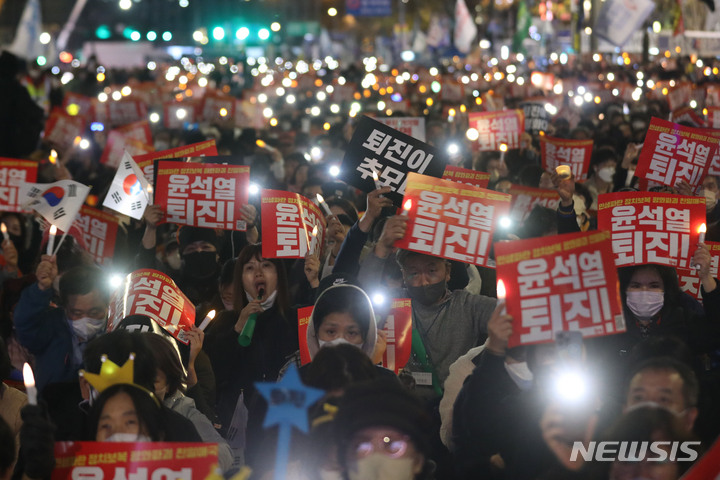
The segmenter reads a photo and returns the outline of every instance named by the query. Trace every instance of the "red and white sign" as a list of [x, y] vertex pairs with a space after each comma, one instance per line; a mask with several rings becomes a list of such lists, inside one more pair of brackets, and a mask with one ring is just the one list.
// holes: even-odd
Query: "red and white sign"
[[217, 164], [188, 163], [169, 160], [159, 160], [156, 167], [155, 204], [160, 205], [166, 213], [163, 219], [164, 222], [208, 228], [215, 228], [242, 231], [246, 230], [246, 224], [241, 218], [241, 208], [248, 204], [249, 176], [250, 167], [246, 166], [236, 166]]
[[394, 244], [400, 248], [482, 266], [488, 266], [488, 257], [497, 220], [509, 212], [511, 197], [510, 195], [412, 173], [409, 175], [403, 203], [410, 201], [411, 206], [407, 213], [409, 219], [405, 236]]
[[147, 118], [147, 107], [145, 103], [138, 99], [123, 99], [118, 101], [113, 101], [99, 102], [94, 104], [95, 121], [108, 125], [119, 126], [125, 125], [141, 121]]
[[145, 315], [157, 323], [175, 338], [185, 344], [190, 343], [184, 332], [192, 329], [195, 323], [195, 308], [191, 301], [187, 298], [170, 277], [161, 272], [151, 269], [141, 269], [133, 272], [126, 277], [124, 282], [114, 293], [110, 302], [108, 321], [108, 331], [112, 331], [114, 325], [118, 324], [122, 319], [130, 315]]
[[382, 366], [391, 370], [398, 374], [400, 370], [406, 366], [411, 354], [412, 346], [412, 312], [410, 299], [394, 299], [383, 329], [385, 331], [387, 340], [385, 352], [382, 359]]
[[[691, 264], [688, 268], [676, 268], [679, 281], [680, 289], [690, 295], [697, 300], [702, 301], [701, 288], [700, 290], [701, 282], [697, 269]], [[706, 241], [705, 244], [710, 251], [711, 257], [710, 272], [714, 279], [718, 277], [718, 267], [720, 263], [720, 242], [714, 242]]]
[[560, 165], [569, 165], [576, 181], [585, 181], [587, 178], [593, 146], [593, 140], [571, 140], [556, 138], [545, 136], [540, 136], [541, 149], [542, 167], [546, 170], [554, 170]]
[[24, 211], [21, 205], [18, 193], [20, 186], [26, 183], [34, 183], [37, 179], [37, 175], [38, 163], [34, 161], [6, 158], [0, 158], [0, 211], [7, 211], [20, 212]]
[[44, 140], [49, 143], [63, 149], [69, 148], [72, 145], [75, 138], [83, 134], [86, 126], [86, 122], [85, 118], [79, 115], [72, 116], [59, 108], [54, 108], [49, 117], [45, 125], [44, 136]]
[[445, 167], [442, 179], [473, 186], [481, 188], [486, 188], [489, 182], [490, 177], [489, 173], [472, 170], [449, 165]]
[[385, 118], [381, 117], [377, 117], [376, 120], [396, 130], [411, 136], [423, 142], [426, 142], [426, 136], [425, 119], [422, 117], [389, 117]]
[[210, 443], [168, 442], [140, 442], [136, 443], [118, 442], [56, 442], [54, 454], [55, 458], [55, 466], [50, 480], [118, 480], [130, 478], [134, 480], [186, 480], [215, 478], [218, 465], [218, 445]]
[[473, 112], [468, 115], [469, 126], [476, 129], [479, 134], [478, 143], [480, 151], [495, 151], [500, 150], [500, 145], [505, 143], [509, 149], [515, 149], [520, 147], [520, 137], [524, 130], [524, 114], [523, 110], [518, 109], [516, 110], [504, 110], [492, 112]]
[[[720, 174], [720, 148], [716, 148], [713, 155], [710, 161], [710, 166], [707, 173], [708, 175], [719, 176]], [[713, 138], [720, 144], [720, 129], [704, 128], [698, 128], [698, 132]]]
[[674, 186], [683, 179], [696, 189], [707, 174], [712, 158], [718, 147], [718, 140], [691, 127], [686, 127], [653, 117], [646, 136], [645, 142], [639, 157], [635, 175], [642, 178], [670, 186]]
[[709, 127], [715, 129], [720, 129], [720, 107], [707, 107], [708, 112], [707, 117], [708, 118], [707, 122]]
[[689, 82], [684, 82], [669, 90], [667, 97], [667, 99], [670, 111], [674, 111], [686, 105], [688, 105], [691, 99], [692, 95], [693, 84]]
[[118, 221], [117, 217], [83, 204], [72, 226], [77, 227], [82, 233], [87, 252], [91, 254], [98, 265], [111, 265], [114, 253], [118, 226]]
[[625, 331], [617, 274], [610, 248], [610, 234], [606, 231], [568, 234], [507, 242], [500, 242], [495, 244], [497, 278], [503, 281], [506, 289], [507, 314], [514, 316], [513, 331], [508, 343], [509, 347], [521, 345], [552, 342], [558, 331], [581, 331], [584, 337], [602, 336]]
[[558, 206], [560, 199], [556, 190], [544, 189], [519, 185], [512, 185], [509, 192], [512, 196], [512, 202], [510, 214], [511, 219], [515, 222], [521, 223], [525, 221], [533, 208], [537, 205], [555, 210]]
[[650, 263], [667, 265], [678, 268], [687, 268], [699, 240], [698, 227], [706, 221], [705, 202], [704, 197], [690, 197], [671, 194], [634, 192], [603, 194], [598, 197], [598, 229], [610, 232], [616, 267]]
[[154, 161], [160, 159], [180, 158], [189, 157], [217, 156], [216, 141], [214, 139], [169, 149], [133, 156], [133, 159], [142, 171], [149, 184], [153, 186], [154, 180]]
[[117, 129], [111, 130], [108, 134], [106, 146], [101, 157], [100, 162], [112, 167], [118, 166], [126, 149], [133, 157], [154, 151], [149, 123], [146, 121], [141, 121], [132, 124], [126, 125]]
[[[309, 200], [301, 195], [279, 190], [263, 190], [261, 202], [262, 228], [262, 257], [267, 258], [304, 258], [308, 252], [319, 254], [325, 237], [325, 217], [319, 208]], [[312, 235], [315, 230], [317, 235]]]

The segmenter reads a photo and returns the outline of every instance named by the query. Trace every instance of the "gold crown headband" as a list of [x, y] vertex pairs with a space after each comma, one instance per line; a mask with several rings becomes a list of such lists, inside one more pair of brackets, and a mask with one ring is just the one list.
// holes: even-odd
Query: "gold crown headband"
[[113, 385], [124, 384], [133, 386], [149, 394], [158, 405], [160, 405], [158, 398], [150, 391], [144, 387], [134, 382], [134, 364], [135, 354], [131, 353], [125, 363], [121, 366], [119, 366], [109, 359], [105, 354], [101, 356], [101, 368], [99, 374], [90, 373], [84, 370], [80, 370], [79, 374], [88, 381], [92, 387], [100, 393]]

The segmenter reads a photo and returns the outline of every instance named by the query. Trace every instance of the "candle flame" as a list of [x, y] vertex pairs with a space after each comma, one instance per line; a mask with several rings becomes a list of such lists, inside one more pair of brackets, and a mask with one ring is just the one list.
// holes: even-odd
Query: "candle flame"
[[322, 195], [318, 194], [316, 194], [316, 197], [319, 203], [324, 203], [324, 199]]
[[318, 232], [318, 227], [316, 224], [313, 228], [312, 232], [312, 236], [315, 237], [317, 236]]
[[379, 179], [378, 174], [373, 168], [373, 174], [372, 172], [373, 179], [376, 183]]
[[212, 310], [205, 316], [210, 319], [214, 319], [214, 318], [216, 314], [216, 310]]
[[79, 145], [82, 140], [83, 139], [79, 136], [76, 136], [73, 141], [73, 145], [75, 146]]
[[58, 155], [56, 151], [56, 150], [52, 149], [49, 158], [49, 160], [51, 164], [56, 164]]
[[49, 234], [54, 236], [55, 235], [57, 234], [57, 227], [55, 225], [51, 225], [49, 232]]
[[153, 187], [150, 185], [148, 185], [147, 189], [148, 193], [152, 193], [153, 191]]
[[6, 225], [4, 223], [0, 223], [0, 233], [1, 231], [4, 235], [8, 231]]
[[507, 143], [503, 143], [505, 142], [501, 143], [500, 142], [499, 148], [501, 152], [506, 152], [508, 150], [508, 146]]
[[498, 280], [497, 283], [497, 296], [498, 300], [504, 300], [506, 297], [506, 289], [503, 280]]
[[703, 223], [699, 226], [698, 231], [698, 233], [705, 233], [707, 232], [707, 228], [705, 223]]
[[24, 384], [26, 388], [30, 388], [35, 387], [35, 382], [33, 373], [32, 369], [29, 364], [25, 361], [23, 368], [23, 376]]
[[412, 201], [411, 199], [407, 199], [403, 204], [403, 208], [405, 211], [409, 211], [412, 207]]
[[266, 143], [263, 140], [259, 139], [257, 140], [256, 141], [256, 145], [261, 148], [265, 148], [266, 147]]

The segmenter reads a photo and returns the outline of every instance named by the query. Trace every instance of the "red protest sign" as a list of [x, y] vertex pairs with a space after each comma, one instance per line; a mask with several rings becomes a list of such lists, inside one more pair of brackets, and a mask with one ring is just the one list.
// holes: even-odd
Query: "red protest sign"
[[[696, 462], [690, 468], [679, 480], [704, 480], [713, 479], [717, 480], [720, 475], [720, 462], [718, 462], [718, 458], [720, 458], [720, 439], [716, 439], [710, 449], [704, 453], [700, 459]], [[695, 444], [698, 445], [699, 441]]]
[[720, 107], [707, 107], [708, 112], [707, 115], [708, 120], [707, 121], [709, 127], [715, 129], [720, 129]]
[[150, 184], [153, 185], [154, 181], [154, 161], [160, 159], [213, 156], [217, 156], [216, 141], [213, 139], [206, 141], [164, 150], [133, 156], [133, 159], [140, 168]]
[[89, 206], [83, 205], [73, 223], [82, 233], [86, 249], [93, 257], [96, 263], [100, 265], [108, 265], [112, 263], [118, 227], [118, 220], [115, 216]]
[[298, 329], [299, 349], [301, 361], [301, 366], [311, 362], [311, 360], [307, 340], [307, 330], [309, 325], [309, 321], [314, 308], [314, 306], [309, 306], [298, 309]]
[[701, 197], [689, 197], [671, 194], [640, 192], [602, 194], [598, 198], [598, 229], [610, 232], [616, 267], [651, 263], [667, 265], [680, 268], [689, 266], [691, 257], [699, 240], [698, 228], [705, 221], [705, 199]]
[[394, 299], [383, 329], [386, 333], [387, 339], [386, 349], [382, 361], [382, 366], [391, 370], [398, 374], [400, 370], [406, 366], [409, 360], [412, 348], [412, 322], [411, 299]]
[[664, 185], [674, 186], [683, 179], [696, 189], [706, 175], [712, 158], [718, 147], [718, 140], [691, 127], [686, 127], [653, 117], [650, 124], [642, 150], [639, 157], [635, 176], [658, 182]]
[[242, 231], [246, 230], [246, 224], [241, 218], [241, 208], [248, 204], [249, 174], [250, 168], [246, 166], [236, 166], [217, 164], [188, 163], [169, 160], [158, 160], [156, 167], [155, 203], [161, 206], [166, 213], [164, 222], [208, 228], [215, 228]]
[[489, 182], [490, 177], [489, 173], [472, 170], [449, 165], [445, 167], [442, 179], [473, 186], [481, 188], [486, 188]]
[[108, 133], [107, 142], [100, 160], [100, 162], [112, 167], [117, 167], [121, 160], [126, 149], [132, 157], [154, 151], [149, 123], [146, 121], [141, 121], [112, 130]]
[[[262, 254], [264, 258], [304, 258], [308, 251], [312, 253], [319, 253], [325, 237], [325, 217], [318, 207], [308, 199], [298, 194], [276, 190], [263, 190], [261, 196], [262, 236]], [[317, 234], [313, 235], [314, 230]]]
[[38, 163], [34, 161], [6, 158], [0, 158], [0, 211], [5, 211], [20, 212], [24, 211], [18, 198], [19, 187], [27, 183], [35, 183], [37, 178]]
[[[680, 289], [690, 295], [697, 300], [702, 301], [702, 297], [700, 287], [701, 283], [698, 271], [692, 264], [687, 267], [676, 268], [680, 286]], [[712, 242], [706, 241], [705, 243], [710, 251], [711, 257], [710, 272], [714, 279], [718, 277], [718, 267], [720, 263], [720, 242]]]
[[668, 91], [667, 99], [670, 111], [674, 111], [689, 103], [691, 99], [693, 86], [692, 82], [683, 82]]
[[540, 136], [541, 149], [542, 167], [546, 170], [550, 169], [554, 170], [560, 165], [569, 165], [576, 181], [585, 181], [587, 178], [593, 146], [593, 140], [570, 140], [550, 137], [548, 136]]
[[404, 203], [410, 200], [412, 204], [408, 213], [409, 219], [405, 236], [394, 244], [400, 248], [486, 267], [496, 222], [501, 216], [508, 215], [510, 204], [510, 195], [417, 174], [410, 173], [405, 193]]
[[214, 476], [218, 467], [218, 445], [210, 443], [170, 442], [56, 442], [54, 451], [55, 466], [51, 476], [52, 480], [88, 479], [97, 480], [109, 480], [133, 478], [136, 480], [149, 478], [155, 480], [165, 479], [186, 480], [210, 478]]
[[555, 210], [560, 202], [559, 196], [556, 190], [551, 190], [512, 184], [509, 192], [512, 196], [512, 200], [510, 214], [512, 221], [521, 223], [524, 222], [534, 207], [537, 205]]
[[507, 242], [499, 242], [495, 244], [497, 278], [503, 281], [507, 292], [507, 313], [514, 316], [513, 333], [509, 340], [508, 347], [521, 345], [551, 342], [558, 331], [581, 331], [584, 337], [602, 336], [625, 331], [617, 274], [610, 248], [610, 234], [606, 231], [567, 234]]
[[685, 106], [671, 112], [670, 116], [670, 120], [674, 123], [682, 123], [689, 124], [695, 127], [707, 127], [705, 120], [699, 115], [691, 107]]
[[186, 297], [171, 278], [163, 273], [152, 269], [141, 269], [133, 272], [126, 277], [122, 286], [115, 291], [110, 302], [108, 318], [108, 331], [112, 331], [112, 327], [129, 315], [145, 315], [152, 319], [174, 337], [185, 344], [189, 343], [183, 331], [191, 330], [195, 323], [195, 308], [191, 301]]
[[104, 124], [117, 126], [126, 125], [136, 122], [140, 122], [147, 117], [147, 106], [142, 100], [136, 99], [124, 99], [117, 101], [113, 101], [99, 102], [94, 104], [95, 120]]
[[79, 115], [72, 116], [59, 108], [54, 108], [49, 117], [45, 125], [44, 136], [45, 141], [60, 148], [68, 148], [72, 145], [75, 138], [83, 135], [86, 124], [85, 118]]
[[70, 105], [76, 105], [78, 110], [77, 115], [84, 117], [87, 121], [93, 119], [93, 98], [71, 92], [66, 92], [63, 101], [63, 108], [66, 112]]
[[506, 110], [491, 112], [471, 112], [468, 117], [470, 127], [475, 129], [479, 132], [478, 143], [480, 151], [495, 151], [500, 149], [500, 144], [505, 143], [509, 149], [515, 149], [520, 147], [520, 137], [524, 130], [524, 114], [523, 110], [518, 109], [516, 110]]

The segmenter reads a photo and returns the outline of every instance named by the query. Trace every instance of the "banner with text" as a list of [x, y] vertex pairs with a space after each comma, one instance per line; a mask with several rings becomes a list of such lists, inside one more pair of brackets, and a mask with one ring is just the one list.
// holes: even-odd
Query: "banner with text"
[[54, 451], [55, 465], [50, 480], [117, 480], [130, 478], [136, 480], [196, 480], [200, 480], [218, 477], [218, 445], [210, 443], [168, 442], [56, 442]]
[[610, 248], [610, 235], [608, 231], [575, 233], [507, 242], [499, 242], [495, 244], [497, 278], [503, 281], [506, 289], [507, 313], [515, 318], [512, 336], [509, 340], [508, 347], [531, 344], [551, 342], [558, 331], [581, 331], [584, 337], [602, 336], [625, 331], [617, 273]]
[[246, 231], [246, 223], [241, 220], [241, 208], [248, 204], [250, 167], [215, 164], [188, 163], [169, 160], [157, 160], [155, 166], [156, 175], [155, 196], [155, 204], [160, 205], [165, 213], [163, 222], [207, 228], [215, 228], [242, 231]]
[[94, 111], [95, 121], [107, 125], [120, 126], [142, 121], [148, 117], [146, 104], [142, 100], [134, 99], [124, 99], [117, 101], [101, 102], [94, 105]]
[[133, 156], [133, 158], [143, 173], [150, 185], [154, 185], [154, 161], [161, 159], [192, 157], [217, 156], [216, 141], [210, 140], [169, 149]]
[[83, 135], [86, 125], [86, 119], [79, 115], [72, 116], [65, 111], [59, 108], [54, 108], [50, 114], [46, 122], [44, 132], [44, 140], [50, 144], [61, 149], [66, 149], [72, 146], [75, 138]]
[[485, 172], [477, 171], [449, 165], [445, 167], [442, 179], [473, 186], [481, 188], [485, 188], [489, 185], [490, 174]]
[[380, 117], [375, 119], [395, 130], [415, 138], [415, 139], [426, 142], [425, 117], [388, 117], [386, 118]]
[[119, 224], [117, 217], [92, 207], [83, 205], [72, 226], [77, 227], [82, 233], [87, 252], [90, 254], [98, 265], [106, 266], [111, 264], [115, 249], [116, 238]]
[[373, 179], [373, 172], [377, 173], [380, 185], [392, 187], [392, 191], [387, 195], [398, 208], [406, 189], [408, 173], [413, 172], [439, 178], [443, 175], [446, 164], [445, 158], [435, 147], [431, 146], [368, 117], [364, 115], [359, 122], [344, 156], [341, 168], [341, 179], [362, 191], [369, 192], [376, 188]]
[[325, 238], [325, 216], [317, 206], [304, 196], [284, 191], [263, 189], [261, 195], [262, 243], [262, 257], [267, 258], [304, 258], [308, 252], [315, 254], [319, 254]]
[[23, 184], [36, 182], [37, 178], [38, 163], [34, 161], [0, 157], [0, 211], [8, 211], [19, 212], [24, 211], [21, 200], [19, 196], [19, 189]]
[[512, 197], [512, 203], [510, 213], [511, 219], [515, 222], [521, 223], [525, 221], [532, 210], [537, 205], [556, 210], [560, 200], [559, 196], [556, 190], [552, 190], [513, 184], [509, 192]]
[[144, 154], [154, 151], [149, 123], [146, 121], [140, 121], [110, 131], [107, 136], [107, 141], [101, 157], [100, 162], [111, 167], [118, 167], [125, 150], [133, 156]]
[[569, 165], [576, 181], [584, 182], [587, 178], [593, 147], [593, 140], [571, 140], [556, 138], [541, 135], [540, 140], [541, 148], [542, 168], [546, 170], [554, 170], [560, 165]]
[[650, 263], [672, 266], [678, 268], [687, 268], [699, 240], [698, 227], [705, 222], [705, 197], [690, 197], [670, 194], [639, 192], [603, 194], [598, 197], [598, 229], [610, 232], [613, 252], [615, 256], [615, 263], [617, 267]]
[[521, 104], [524, 114], [525, 131], [533, 135], [537, 135], [541, 132], [546, 132], [549, 124], [549, 114], [545, 106], [548, 102], [542, 101], [544, 102], [525, 102]]
[[113, 326], [118, 324], [124, 318], [130, 315], [144, 315], [152, 319], [174, 337], [186, 345], [190, 342], [184, 332], [192, 329], [195, 323], [195, 308], [192, 302], [187, 298], [170, 277], [159, 271], [151, 269], [141, 269], [128, 274], [125, 278], [122, 285], [114, 292], [110, 302], [108, 317], [108, 331], [112, 331]]
[[673, 187], [681, 180], [687, 181], [696, 190], [707, 173], [712, 159], [718, 147], [718, 139], [714, 138], [691, 127], [687, 127], [653, 117], [647, 133], [644, 144], [639, 157], [635, 175], [639, 177]]
[[408, 178], [405, 200], [410, 199], [412, 204], [408, 213], [409, 219], [405, 236], [394, 244], [400, 248], [482, 266], [488, 266], [488, 257], [496, 224], [499, 218], [508, 214], [511, 200], [511, 195], [411, 173]]
[[477, 142], [479, 146], [479, 151], [499, 151], [501, 144], [506, 144], [509, 149], [516, 149], [520, 147], [520, 138], [525, 129], [524, 122], [524, 115], [523, 110], [501, 110], [490, 112], [473, 112], [468, 114], [469, 127], [476, 129], [479, 135]]
[[[697, 270], [692, 264], [684, 268], [676, 268], [680, 286], [680, 289], [690, 295], [694, 298], [702, 302], [701, 285], [701, 281]], [[720, 242], [714, 242], [706, 241], [705, 243], [710, 251], [711, 257], [710, 273], [714, 278], [718, 278], [718, 267], [720, 264]]]

